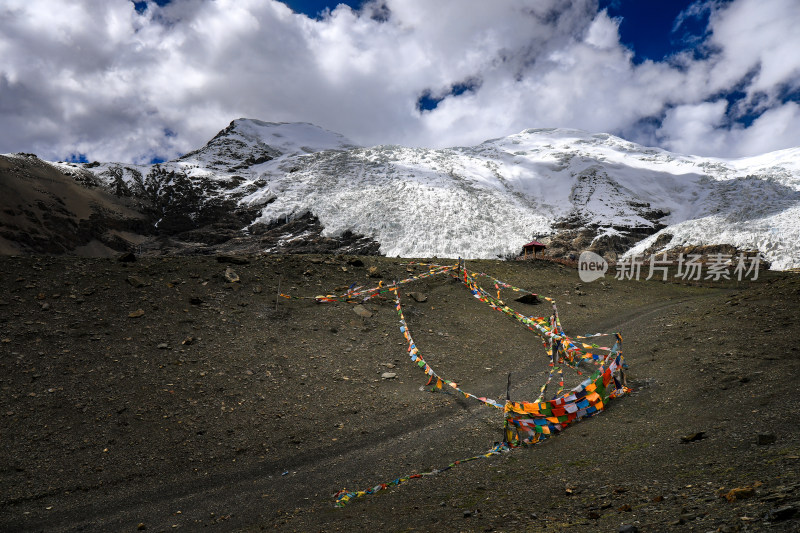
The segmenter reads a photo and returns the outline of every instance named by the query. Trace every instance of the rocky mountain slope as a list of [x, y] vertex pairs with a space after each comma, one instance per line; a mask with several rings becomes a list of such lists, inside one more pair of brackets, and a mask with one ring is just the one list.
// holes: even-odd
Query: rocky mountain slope
[[149, 225], [144, 215], [127, 202], [102, 190], [101, 183], [92, 173], [85, 170], [46, 162], [31, 154], [18, 154], [0, 157], [0, 254], [39, 253], [51, 254], [72, 253], [96, 256], [112, 255], [144, 241]]
[[522, 244], [535, 237], [548, 243], [552, 255], [569, 256], [588, 248], [615, 260], [619, 254], [682, 250], [690, 246], [727, 245], [733, 250], [760, 250], [777, 270], [800, 266], [800, 148], [736, 160], [684, 156], [631, 143], [611, 135], [561, 129], [533, 129], [471, 147], [432, 149], [394, 146], [359, 147], [340, 135], [310, 124], [265, 122], [238, 118], [202, 148], [175, 160], [156, 165], [130, 165], [111, 163], [76, 165], [91, 172], [113, 196], [132, 199], [151, 218], [157, 239], [150, 239], [144, 250], [207, 253], [224, 247], [251, 252], [277, 252], [301, 249], [422, 257], [426, 256], [482, 258], [506, 257], [518, 253]]

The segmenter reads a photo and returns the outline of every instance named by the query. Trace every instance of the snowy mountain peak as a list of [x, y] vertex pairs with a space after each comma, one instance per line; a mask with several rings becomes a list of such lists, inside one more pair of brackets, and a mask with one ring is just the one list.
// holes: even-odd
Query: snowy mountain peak
[[185, 166], [195, 166], [211, 169], [216, 172], [233, 173], [274, 159], [319, 152], [326, 150], [343, 150], [357, 147], [354, 143], [340, 134], [326, 130], [310, 123], [282, 123], [266, 122], [254, 119], [240, 118], [231, 122], [229, 126], [222, 130], [202, 148], [189, 153], [175, 160]]
[[341, 150], [354, 148], [358, 146], [343, 135], [322, 128], [311, 123], [299, 122], [288, 123], [284, 122], [266, 122], [254, 119], [239, 118], [233, 121], [227, 130], [231, 132], [253, 140], [262, 142], [278, 150], [282, 155], [312, 153], [327, 150]]

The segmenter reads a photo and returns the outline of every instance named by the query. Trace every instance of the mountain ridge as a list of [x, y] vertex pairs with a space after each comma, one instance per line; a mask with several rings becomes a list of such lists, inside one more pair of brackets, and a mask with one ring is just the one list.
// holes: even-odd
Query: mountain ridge
[[[637, 144], [609, 134], [561, 128], [536, 128], [469, 147], [431, 149], [391, 145], [360, 147], [342, 135], [308, 123], [278, 123], [242, 118], [233, 121], [203, 147], [159, 165], [127, 165], [115, 163], [72, 165], [92, 174], [112, 193], [158, 203], [158, 194], [166, 194], [180, 183], [193, 203], [183, 214], [185, 221], [196, 220], [207, 204], [222, 205], [231, 212], [248, 213], [229, 223], [227, 238], [237, 234], [249, 238], [248, 252], [280, 252], [287, 242], [301, 238], [302, 231], [260, 243], [257, 237], [307, 215], [320, 223], [317, 239], [334, 239], [346, 234], [374, 242], [370, 249], [389, 256], [487, 258], [512, 256], [533, 236], [550, 242], [553, 255], [570, 256], [587, 247], [613, 260], [624, 254], [659, 252], [683, 247], [727, 244], [738, 250], [760, 250], [776, 269], [800, 267], [800, 147], [745, 158], [728, 159], [681, 155]], [[181, 206], [162, 202], [165, 212]]]

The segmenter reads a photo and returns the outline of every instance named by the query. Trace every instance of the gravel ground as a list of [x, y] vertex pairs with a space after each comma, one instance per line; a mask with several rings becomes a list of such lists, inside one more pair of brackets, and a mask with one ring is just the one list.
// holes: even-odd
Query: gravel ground
[[[106, 259], [5, 256], [0, 265], [0, 531], [260, 530], [523, 531], [681, 531], [797, 531], [800, 526], [798, 411], [800, 276], [788, 273], [763, 273], [757, 282], [688, 284], [607, 280], [581, 285], [575, 270], [543, 262], [469, 261], [466, 266], [557, 300], [563, 326], [569, 335], [620, 330], [634, 393], [612, 402], [606, 411], [539, 445], [478, 460], [359, 499], [339, 510], [331, 496], [343, 487], [354, 490], [437, 468], [486, 451], [502, 436], [502, 413], [476, 402], [422, 388], [427, 378], [408, 359], [392, 301], [375, 298], [364, 304], [370, 316], [360, 316], [350, 304], [276, 298], [277, 291], [309, 297], [356, 283], [368, 287], [422, 272], [396, 258], [327, 256], [202, 257], [143, 258], [129, 263]], [[540, 340], [516, 322], [476, 300], [457, 281], [442, 275], [402, 286], [406, 319], [425, 360], [468, 392], [504, 399], [509, 372], [513, 400], [534, 400], [548, 368]], [[524, 314], [548, 314], [547, 305], [512, 304]], [[424, 303], [405, 296], [406, 290], [426, 295]], [[568, 387], [582, 379], [569, 373]]]

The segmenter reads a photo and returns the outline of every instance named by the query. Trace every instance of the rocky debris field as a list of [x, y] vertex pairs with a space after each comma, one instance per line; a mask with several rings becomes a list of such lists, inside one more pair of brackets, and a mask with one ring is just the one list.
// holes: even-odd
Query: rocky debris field
[[[278, 292], [305, 297], [404, 279], [426, 270], [396, 258], [305, 255], [140, 258], [136, 260], [0, 256], [0, 531], [262, 530], [313, 531], [391, 530], [396, 531], [796, 531], [800, 525], [800, 428], [793, 416], [800, 410], [797, 393], [800, 280], [797, 274], [763, 272], [757, 281], [694, 284], [606, 279], [581, 285], [575, 270], [544, 262], [467, 261], [467, 267], [556, 299], [567, 334], [621, 331], [632, 394], [611, 402], [607, 410], [538, 445], [471, 462], [335, 507], [332, 495], [343, 488], [357, 491], [487, 452], [502, 436], [502, 412], [425, 386], [427, 376], [409, 361], [392, 299], [374, 298], [359, 305], [279, 298]], [[426, 362], [466, 391], [503, 400], [510, 373], [512, 400], [534, 400], [549, 368], [540, 340], [518, 323], [473, 298], [461, 283], [445, 275], [403, 285], [401, 291], [407, 323]], [[526, 315], [549, 315], [549, 306], [513, 302], [514, 292], [502, 291], [507, 302]], [[569, 387], [584, 378], [567, 372]]]

